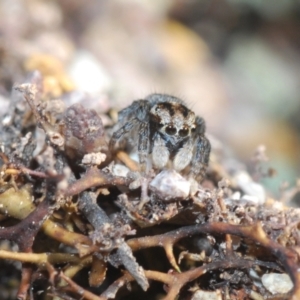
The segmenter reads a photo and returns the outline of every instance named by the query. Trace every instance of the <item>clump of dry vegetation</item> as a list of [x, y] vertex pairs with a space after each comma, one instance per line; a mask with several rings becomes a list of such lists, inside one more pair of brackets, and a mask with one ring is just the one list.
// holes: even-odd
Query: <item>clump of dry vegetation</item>
[[[92, 300], [121, 299], [204, 299], [204, 295], [217, 299], [300, 299], [299, 252], [299, 209], [285, 207], [281, 202], [265, 198], [264, 190], [235, 162], [227, 160], [224, 155], [213, 153], [207, 177], [192, 194], [178, 194], [176, 188], [178, 176], [172, 172], [163, 175], [175, 181], [175, 186], [167, 191], [156, 184], [158, 173], [153, 171], [151, 180], [143, 181], [138, 164], [125, 152], [112, 153], [108, 147], [112, 129], [105, 127], [97, 113], [78, 104], [66, 108], [63, 101], [55, 99], [43, 91], [43, 77], [36, 70], [25, 83], [15, 87], [10, 97], [10, 107], [1, 120], [1, 166], [0, 205], [1, 221], [0, 238], [2, 242], [0, 260], [13, 270], [19, 268], [12, 262], [21, 262], [20, 279], [12, 285], [1, 283], [3, 292], [19, 299], [88, 299]], [[267, 284], [264, 276], [287, 274], [287, 286], [280, 291]], [[265, 159], [264, 150], [260, 148], [255, 156], [257, 176], [265, 176], [260, 163]], [[141, 205], [140, 200], [146, 183], [150, 199]], [[298, 191], [297, 186], [284, 194], [285, 200], [291, 199]]]

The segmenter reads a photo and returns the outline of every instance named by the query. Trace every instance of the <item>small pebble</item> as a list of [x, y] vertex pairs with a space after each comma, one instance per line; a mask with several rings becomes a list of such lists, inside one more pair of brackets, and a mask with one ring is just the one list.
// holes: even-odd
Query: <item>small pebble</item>
[[150, 183], [149, 188], [151, 191], [156, 193], [158, 197], [166, 201], [179, 200], [184, 200], [188, 198], [190, 191], [191, 187], [191, 183], [174, 170], [164, 170], [158, 174]]
[[287, 274], [271, 273], [267, 274], [262, 275], [262, 282], [264, 286], [267, 290], [273, 294], [278, 294], [276, 293], [283, 294], [288, 292], [293, 288], [293, 284], [290, 278]]

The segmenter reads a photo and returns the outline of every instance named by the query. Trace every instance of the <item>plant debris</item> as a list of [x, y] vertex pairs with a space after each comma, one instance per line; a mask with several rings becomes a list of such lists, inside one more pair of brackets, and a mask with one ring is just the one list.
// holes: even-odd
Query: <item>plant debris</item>
[[[219, 162], [227, 158], [214, 154], [205, 179], [202, 183], [188, 179], [173, 170], [151, 170], [146, 178], [138, 163], [131, 158], [126, 150], [111, 152], [108, 145], [113, 129], [105, 126], [97, 112], [76, 103], [67, 108], [64, 103], [43, 92], [43, 76], [35, 70], [28, 82], [16, 86], [12, 92], [10, 106], [1, 121], [1, 131], [0, 240], [9, 240], [12, 245], [0, 250], [0, 259], [21, 262], [21, 278], [15, 295], [16, 299], [82, 299], [97, 300], [120, 299], [145, 292], [153, 299], [160, 297], [171, 300], [178, 298], [203, 299], [272, 299], [300, 299], [299, 251], [300, 239], [298, 227], [300, 220], [299, 209], [286, 207], [282, 202], [269, 199], [262, 186], [236, 164], [229, 171]], [[286, 286], [279, 290], [268, 283], [274, 275], [287, 277]], [[291, 198], [299, 190], [294, 187], [289, 194]], [[19, 246], [17, 252], [12, 244]]]

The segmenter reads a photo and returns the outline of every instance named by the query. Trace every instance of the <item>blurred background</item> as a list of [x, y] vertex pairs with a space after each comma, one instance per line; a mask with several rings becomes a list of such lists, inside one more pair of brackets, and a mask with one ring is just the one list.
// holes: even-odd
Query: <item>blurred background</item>
[[44, 91], [53, 97], [64, 97], [68, 105], [78, 101], [84, 101], [84, 105], [103, 113], [112, 108], [121, 109], [133, 101], [154, 92], [169, 93], [182, 98], [198, 114], [204, 117], [207, 123], [207, 130], [212, 139], [214, 149], [222, 148], [227, 154], [243, 162], [251, 172], [253, 168], [253, 154], [258, 145], [265, 145], [270, 166], [276, 169], [277, 176], [264, 181], [274, 195], [278, 194], [283, 181], [294, 185], [300, 172], [300, 145], [299, 141], [300, 119], [300, 1], [292, 0], [277, 1], [271, 0], [112, 0], [56, 0], [0, 0], [0, 104], [2, 113], [8, 107], [9, 97], [13, 84], [23, 82], [28, 72], [37, 69], [44, 75]]

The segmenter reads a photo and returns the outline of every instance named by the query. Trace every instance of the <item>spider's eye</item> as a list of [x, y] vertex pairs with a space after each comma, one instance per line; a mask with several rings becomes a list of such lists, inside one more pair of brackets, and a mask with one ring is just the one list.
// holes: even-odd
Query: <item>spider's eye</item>
[[179, 132], [179, 136], [182, 137], [186, 137], [189, 133], [189, 132], [188, 128], [182, 128], [184, 129], [180, 129]]
[[196, 131], [196, 127], [192, 127], [191, 130], [191, 132], [195, 132]]
[[165, 125], [161, 122], [160, 122], [158, 123], [157, 124], [157, 128], [160, 129]]
[[166, 127], [165, 131], [168, 135], [172, 135], [176, 134], [177, 131], [175, 127], [170, 125]]

